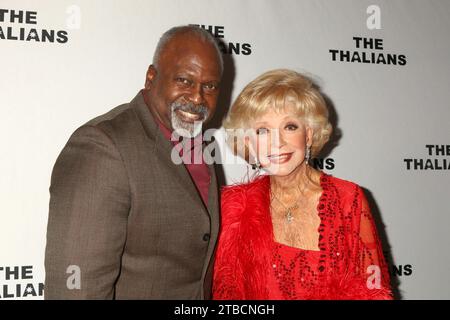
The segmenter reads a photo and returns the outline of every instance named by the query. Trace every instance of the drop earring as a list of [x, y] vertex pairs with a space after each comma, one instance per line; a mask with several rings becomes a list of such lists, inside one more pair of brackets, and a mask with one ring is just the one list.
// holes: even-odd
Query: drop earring
[[251, 165], [253, 170], [259, 170], [261, 167], [261, 163], [260, 165], [259, 161], [255, 161], [257, 162]]
[[309, 146], [307, 146], [305, 158], [307, 165], [309, 165], [309, 162], [311, 158], [311, 147]]

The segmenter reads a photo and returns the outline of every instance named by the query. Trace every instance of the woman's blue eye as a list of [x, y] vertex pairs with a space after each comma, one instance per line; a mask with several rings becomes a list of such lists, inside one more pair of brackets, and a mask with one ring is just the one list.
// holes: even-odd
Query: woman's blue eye
[[298, 127], [297, 125], [293, 124], [288, 124], [285, 128], [291, 131], [293, 131], [297, 129]]

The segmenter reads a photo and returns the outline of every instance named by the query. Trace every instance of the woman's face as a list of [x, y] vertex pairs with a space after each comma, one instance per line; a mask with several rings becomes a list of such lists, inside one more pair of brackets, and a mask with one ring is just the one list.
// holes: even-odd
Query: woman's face
[[282, 111], [277, 112], [272, 108], [266, 113], [252, 123], [252, 128], [256, 134], [251, 137], [248, 145], [249, 149], [253, 156], [257, 155], [258, 160], [265, 171], [272, 175], [281, 176], [287, 176], [301, 166], [306, 164], [305, 160], [306, 148], [311, 145], [312, 134], [312, 130], [304, 124], [302, 120], [294, 113], [293, 108], [288, 106]]

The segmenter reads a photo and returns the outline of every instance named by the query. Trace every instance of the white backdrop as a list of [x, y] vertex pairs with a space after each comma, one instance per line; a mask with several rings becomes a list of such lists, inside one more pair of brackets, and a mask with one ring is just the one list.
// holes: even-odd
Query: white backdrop
[[[327, 1], [323, 0], [199, 0], [195, 1], [157, 0], [103, 0], [48, 0], [34, 1], [0, 0], [0, 251], [0, 299], [42, 299], [43, 268], [51, 170], [58, 154], [73, 131], [88, 120], [120, 104], [131, 100], [143, 85], [145, 74], [159, 36], [170, 27], [183, 24], [200, 24], [214, 28], [229, 50], [240, 47], [227, 54], [227, 81], [220, 108], [224, 109], [246, 84], [264, 71], [281, 67], [307, 72], [314, 77], [329, 99], [334, 122], [341, 134], [324, 153], [325, 171], [335, 176], [357, 182], [365, 189], [377, 220], [400, 296], [404, 299], [450, 299], [450, 254], [447, 246], [450, 242], [450, 210], [446, 201], [450, 194], [450, 69], [449, 58], [450, 2], [446, 0], [380, 0], [376, 1], [354, 0]], [[227, 183], [241, 181], [247, 169], [244, 164], [223, 166]], [[225, 146], [221, 145], [222, 156], [230, 157]], [[361, 40], [359, 49], [354, 37], [379, 40]], [[375, 57], [373, 62], [364, 62], [363, 51], [369, 60]], [[44, 34], [54, 30], [54, 38]], [[220, 129], [216, 137], [224, 136]]]

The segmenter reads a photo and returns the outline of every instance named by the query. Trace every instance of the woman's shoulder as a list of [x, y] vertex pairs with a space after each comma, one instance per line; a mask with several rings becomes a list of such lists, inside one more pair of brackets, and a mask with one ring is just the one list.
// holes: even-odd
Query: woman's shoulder
[[323, 173], [321, 179], [322, 187], [327, 190], [332, 192], [337, 193], [342, 197], [353, 197], [362, 193], [363, 193], [362, 189], [358, 183], [341, 178], [335, 177], [331, 175]]
[[[324, 206], [325, 210], [333, 212], [334, 219], [337, 219], [338, 223], [348, 223], [359, 231], [359, 227], [358, 227], [364, 202], [366, 204], [366, 198], [363, 190], [360, 185], [352, 181], [347, 180], [329, 175], [324, 178], [328, 181], [323, 183], [324, 191], [327, 195], [321, 199], [329, 204]], [[342, 214], [346, 218], [342, 221]], [[340, 214], [336, 213], [340, 212]]]
[[260, 176], [249, 182], [245, 183], [233, 184], [221, 187], [221, 195], [222, 199], [228, 197], [240, 195], [243, 196], [254, 193], [260, 192], [266, 188], [268, 188], [270, 182], [269, 177], [264, 175], [265, 176]]
[[268, 176], [261, 176], [248, 183], [230, 185], [222, 188], [221, 197], [221, 211], [222, 223], [227, 224], [234, 223], [241, 220], [245, 215], [244, 213], [250, 210], [253, 214], [246, 215], [249, 217], [257, 216], [262, 211], [265, 204], [268, 203], [270, 181]]

